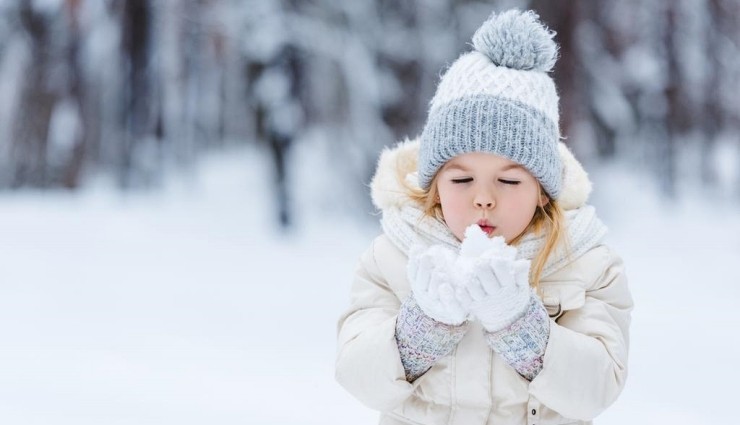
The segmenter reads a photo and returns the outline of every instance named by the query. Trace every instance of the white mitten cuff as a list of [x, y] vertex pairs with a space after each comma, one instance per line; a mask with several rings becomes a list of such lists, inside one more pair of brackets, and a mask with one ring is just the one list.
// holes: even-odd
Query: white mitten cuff
[[503, 291], [493, 296], [487, 296], [478, 301], [474, 301], [471, 306], [471, 309], [478, 318], [485, 329], [489, 332], [496, 332], [510, 326], [515, 322], [524, 316], [527, 311], [530, 299], [531, 290], [521, 290], [519, 291], [505, 292]]

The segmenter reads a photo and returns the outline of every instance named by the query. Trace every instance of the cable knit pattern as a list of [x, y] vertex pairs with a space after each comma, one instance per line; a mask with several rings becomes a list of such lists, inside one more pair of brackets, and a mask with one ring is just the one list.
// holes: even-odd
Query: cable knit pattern
[[548, 343], [550, 321], [546, 309], [537, 296], [532, 293], [528, 309], [524, 316], [505, 329], [494, 333], [486, 333], [486, 339], [491, 348], [497, 353], [524, 378], [531, 381], [542, 371], [544, 354]]
[[[485, 55], [477, 51], [473, 51], [459, 57], [446, 72], [440, 82], [435, 96], [430, 103], [430, 112], [452, 101], [483, 95], [494, 97], [500, 100], [507, 100], [528, 105], [553, 123], [558, 123], [558, 109], [557, 98], [549, 97], [556, 94], [554, 83], [546, 73], [540, 72], [524, 72], [504, 67], [494, 67]], [[540, 92], [538, 96], [532, 95]]]
[[467, 323], [457, 326], [448, 325], [436, 321], [425, 314], [417, 304], [413, 296], [409, 296], [401, 305], [396, 324], [396, 339], [401, 359], [405, 372], [407, 381], [412, 382], [429, 370], [439, 359], [451, 353], [463, 337], [467, 329]]

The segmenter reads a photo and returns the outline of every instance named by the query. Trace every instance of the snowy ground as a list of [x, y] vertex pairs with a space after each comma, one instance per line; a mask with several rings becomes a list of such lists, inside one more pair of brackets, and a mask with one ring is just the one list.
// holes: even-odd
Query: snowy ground
[[[314, 211], [293, 234], [277, 234], [270, 218], [263, 169], [253, 152], [241, 151], [214, 157], [202, 166], [199, 188], [192, 193], [174, 184], [162, 194], [117, 195], [95, 187], [78, 194], [21, 193], [0, 195], [0, 342], [0, 423], [25, 424], [373, 424], [377, 415], [359, 404], [334, 383], [335, 322], [345, 303], [354, 263], [377, 230], [373, 225], [360, 225], [335, 217], [321, 222]], [[652, 187], [616, 168], [593, 173], [598, 187], [594, 202], [612, 231], [609, 240], [625, 258], [636, 303], [632, 329], [631, 374], [621, 399], [596, 422], [600, 424], [695, 424], [734, 423], [734, 399], [731, 394], [740, 377], [736, 363], [740, 355], [738, 302], [740, 298], [740, 208], [693, 201], [670, 207], [654, 199]]]

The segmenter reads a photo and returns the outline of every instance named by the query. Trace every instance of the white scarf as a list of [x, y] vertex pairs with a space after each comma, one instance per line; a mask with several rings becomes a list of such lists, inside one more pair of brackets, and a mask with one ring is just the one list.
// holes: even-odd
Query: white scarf
[[[419, 208], [408, 204], [401, 207], [384, 208], [381, 224], [385, 233], [394, 244], [403, 252], [408, 255], [412, 246], [419, 244], [427, 246], [435, 244], [442, 244], [458, 252], [461, 244], [452, 233], [445, 223], [433, 217], [427, 216]], [[576, 259], [601, 242], [607, 231], [606, 227], [595, 214], [595, 210], [592, 206], [586, 205], [580, 208], [565, 211], [566, 223], [566, 228], [568, 236], [568, 250], [556, 249], [548, 258], [543, 269], [542, 277], [546, 277], [567, 265], [569, 261]], [[545, 235], [537, 237], [533, 234], [526, 234], [517, 246], [517, 258], [533, 259], [541, 249], [545, 241]]]

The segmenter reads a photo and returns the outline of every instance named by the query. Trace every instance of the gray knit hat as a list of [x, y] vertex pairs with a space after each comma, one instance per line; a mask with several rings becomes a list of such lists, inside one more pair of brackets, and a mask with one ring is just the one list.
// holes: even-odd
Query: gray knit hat
[[487, 152], [502, 156], [522, 165], [536, 178], [551, 197], [557, 198], [561, 188], [561, 163], [558, 152], [559, 131], [558, 97], [554, 83], [548, 74], [557, 60], [558, 48], [553, 39], [554, 34], [540, 23], [538, 15], [531, 11], [510, 10], [500, 14], [492, 14], [475, 33], [472, 39], [474, 50], [460, 56], [443, 75], [431, 104], [427, 121], [421, 136], [418, 166], [419, 185], [427, 190], [435, 174], [445, 162], [457, 155], [472, 152]]

